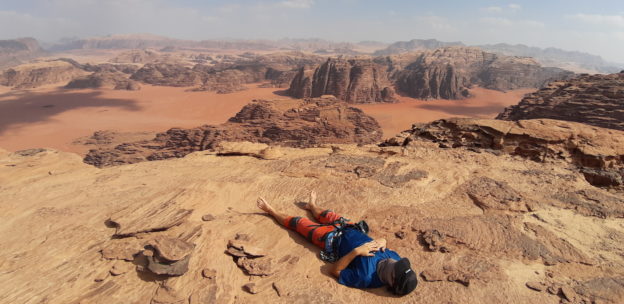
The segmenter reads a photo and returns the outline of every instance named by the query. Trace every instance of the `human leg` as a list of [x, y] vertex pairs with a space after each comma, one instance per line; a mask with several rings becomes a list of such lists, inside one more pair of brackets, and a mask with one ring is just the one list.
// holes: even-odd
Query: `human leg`
[[310, 201], [306, 204], [305, 208], [314, 214], [314, 218], [318, 220], [322, 224], [330, 224], [340, 219], [342, 217], [336, 213], [331, 210], [322, 208], [317, 205], [317, 195], [315, 191], [310, 191]]
[[273, 217], [282, 225], [297, 232], [317, 246], [323, 249], [325, 248], [325, 236], [330, 232], [336, 228], [329, 225], [322, 225], [306, 218], [289, 216], [280, 212], [275, 210], [265, 199], [259, 198], [257, 202], [258, 207]]
[[264, 198], [260, 197], [259, 197], [257, 201], [257, 206], [262, 210], [266, 212], [278, 221], [280, 224], [285, 225], [285, 221], [288, 217], [287, 215], [275, 210]]

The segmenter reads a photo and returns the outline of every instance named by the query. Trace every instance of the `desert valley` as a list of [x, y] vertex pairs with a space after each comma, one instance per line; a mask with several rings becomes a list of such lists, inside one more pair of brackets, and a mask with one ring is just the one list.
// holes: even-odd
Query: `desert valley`
[[[507, 44], [471, 44], [418, 39], [395, 42], [336, 42], [319, 39], [248, 40], [190, 40], [143, 34], [127, 34], [80, 38], [49, 44], [30, 38], [0, 40], [0, 279], [0, 303], [150, 303], [154, 304], [261, 303], [624, 303], [624, 66], [584, 53]], [[311, 217], [304, 208], [312, 189], [318, 193], [319, 205], [336, 210], [350, 219], [367, 221], [371, 237], [387, 239], [387, 247], [409, 259], [419, 282], [414, 292], [398, 297], [385, 288], [359, 289], [343, 286], [332, 275], [332, 265], [318, 258], [321, 250], [262, 212], [255, 203], [260, 195], [287, 214]]]

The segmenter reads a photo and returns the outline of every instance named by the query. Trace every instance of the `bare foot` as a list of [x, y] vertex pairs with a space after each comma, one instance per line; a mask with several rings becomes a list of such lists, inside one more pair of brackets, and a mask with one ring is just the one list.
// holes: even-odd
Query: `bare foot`
[[310, 201], [305, 205], [305, 209], [312, 211], [316, 206], [317, 195], [316, 191], [312, 190], [310, 193]]
[[268, 213], [272, 213], [270, 212], [273, 211], [273, 209], [264, 198], [260, 197], [259, 197], [257, 201], [257, 206], [262, 210]]

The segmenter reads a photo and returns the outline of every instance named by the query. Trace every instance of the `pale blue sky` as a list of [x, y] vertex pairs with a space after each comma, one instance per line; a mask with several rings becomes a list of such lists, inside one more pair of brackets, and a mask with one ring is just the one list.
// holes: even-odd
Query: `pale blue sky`
[[0, 0], [0, 39], [29, 36], [48, 41], [69, 37], [132, 33], [149, 33], [187, 39], [237, 38], [242, 39], [319, 38], [341, 41], [377, 40], [387, 42], [417, 38], [434, 38], [446, 41], [461, 41], [471, 44], [480, 44], [505, 42], [584, 51], [600, 55], [611, 61], [624, 62], [624, 0], [580, 0], [503, 1], [489, 0], [463, 1], [336, 0], [104, 0]]

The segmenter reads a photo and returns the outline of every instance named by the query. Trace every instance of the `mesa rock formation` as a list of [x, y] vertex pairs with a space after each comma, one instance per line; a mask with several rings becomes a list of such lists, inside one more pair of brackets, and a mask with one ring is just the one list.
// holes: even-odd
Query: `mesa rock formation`
[[383, 67], [368, 59], [357, 59], [347, 60], [330, 58], [323, 64], [312, 71], [302, 67], [294, 78], [288, 91], [289, 95], [299, 98], [319, 97], [323, 95], [332, 95], [342, 100], [352, 103], [391, 102], [395, 101], [394, 96], [394, 91], [391, 84], [387, 79], [387, 75]]
[[32, 38], [19, 38], [21, 39], [5, 40], [0, 40], [0, 70], [6, 68], [18, 65], [35, 58], [44, 55], [45, 53], [36, 40]]
[[48, 61], [25, 64], [12, 68], [6, 70], [0, 74], [0, 85], [8, 86], [18, 89], [25, 89], [38, 87], [44, 85], [61, 83], [65, 83], [77, 77], [87, 74], [80, 66], [69, 60], [53, 60]]
[[423, 99], [437, 98], [448, 99], [460, 99], [469, 96], [469, 88], [475, 85], [490, 89], [505, 91], [522, 88], [537, 88], [552, 80], [565, 79], [574, 73], [556, 68], [543, 68], [535, 61], [529, 58], [512, 57], [499, 55], [482, 51], [476, 48], [456, 47], [450, 47], [416, 54], [408, 54], [378, 59], [377, 61], [386, 64], [398, 91], [411, 97]]
[[408, 146], [415, 141], [430, 141], [436, 143], [442, 148], [463, 148], [480, 153], [484, 151], [496, 154], [507, 154], [521, 157], [538, 162], [564, 162], [577, 168], [590, 184], [601, 187], [624, 188], [624, 132], [600, 128], [577, 123], [545, 119], [535, 120], [522, 120], [514, 122], [479, 119], [447, 119], [425, 124], [415, 124], [412, 129], [404, 132], [386, 141], [383, 145], [394, 146]]
[[536, 92], [528, 95], [517, 105], [506, 108], [503, 113], [498, 115], [496, 119], [509, 120], [515, 120], [545, 118], [579, 122], [600, 127], [620, 130], [624, 130], [624, 72], [606, 75], [584, 75], [566, 81], [554, 82]]
[[246, 89], [246, 84], [265, 82], [265, 86], [282, 88], [287, 87], [295, 76], [298, 68], [305, 65], [321, 63], [321, 57], [295, 52], [287, 52], [262, 55], [250, 54], [229, 57], [220, 55], [209, 62], [192, 65], [171, 61], [146, 64], [132, 75], [131, 79], [154, 85], [185, 87], [196, 87], [192, 90], [201, 91], [215, 91], [219, 93], [230, 93]]
[[569, 78], [574, 73], [557, 68], [548, 68], [540, 66], [534, 59], [499, 55], [485, 52], [477, 48], [461, 47], [447, 47], [434, 50], [408, 53], [371, 59], [354, 59], [350, 60], [332, 59], [314, 69], [301, 68], [291, 84], [288, 93], [294, 97], [315, 97], [325, 94], [331, 94], [347, 101], [355, 103], [386, 102], [394, 100], [394, 91], [410, 97], [422, 99], [461, 99], [469, 96], [469, 89], [474, 86], [503, 91], [524, 88], [538, 88], [550, 81]]
[[71, 89], [100, 88], [106, 88], [118, 90], [131, 90], [133, 91], [140, 90], [140, 85], [135, 81], [128, 79], [128, 76], [119, 72], [98, 72], [82, 77], [76, 78], [69, 82], [64, 88]]
[[304, 100], [257, 100], [247, 105], [226, 123], [217, 126], [207, 125], [192, 129], [181, 129], [175, 128], [159, 134], [152, 140], [121, 144], [112, 149], [95, 149], [90, 151], [84, 159], [86, 163], [101, 167], [171, 158], [182, 157], [192, 152], [217, 149], [221, 142], [230, 141], [245, 141], [291, 147], [309, 147], [331, 143], [348, 143], [369, 144], [377, 142], [381, 139], [382, 133], [380, 126], [375, 120], [358, 109], [347, 106], [347, 104], [332, 97]]

